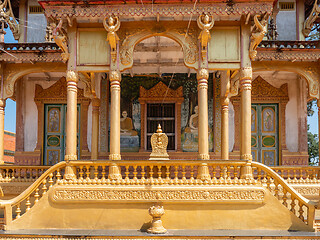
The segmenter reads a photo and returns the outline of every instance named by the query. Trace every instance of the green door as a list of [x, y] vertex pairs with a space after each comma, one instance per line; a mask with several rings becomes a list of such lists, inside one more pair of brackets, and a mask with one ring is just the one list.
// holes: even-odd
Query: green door
[[251, 115], [252, 124], [251, 125], [252, 139], [251, 137], [252, 156], [254, 161], [260, 162], [266, 165], [271, 166], [275, 166], [279, 165], [278, 152], [279, 154], [278, 143], [278, 104], [252, 104]]
[[[53, 165], [59, 162], [64, 160], [65, 151], [66, 125], [66, 115], [67, 111], [66, 104], [46, 104], [45, 107], [45, 122], [44, 127], [45, 125], [44, 134], [44, 165]], [[80, 147], [79, 138], [80, 140], [79, 133], [80, 133], [79, 129], [80, 125], [78, 120], [78, 124], [77, 139], [78, 139], [77, 146], [78, 158], [79, 156], [79, 145]], [[78, 119], [80, 119], [80, 108], [79, 104], [77, 108], [78, 112]]]

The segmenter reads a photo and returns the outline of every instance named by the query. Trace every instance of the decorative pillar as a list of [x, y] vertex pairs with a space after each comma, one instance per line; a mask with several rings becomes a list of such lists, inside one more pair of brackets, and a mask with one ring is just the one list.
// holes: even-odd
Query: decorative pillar
[[181, 102], [177, 102], [176, 104], [177, 108], [176, 107], [177, 111], [177, 115], [176, 113], [177, 119], [177, 132], [176, 130], [177, 135], [176, 139], [177, 143], [177, 151], [180, 152], [182, 151], [181, 144]]
[[0, 164], [4, 164], [4, 122], [5, 108], [6, 100], [4, 99], [0, 99]]
[[110, 74], [110, 82], [111, 88], [110, 86], [111, 95], [110, 124], [110, 152], [109, 159], [112, 160], [121, 160], [120, 147], [120, 97], [121, 99], [120, 91], [121, 73], [118, 71], [111, 71]]
[[241, 109], [240, 117], [241, 121], [241, 128], [240, 135], [241, 133], [240, 152], [240, 159], [247, 161], [248, 165], [241, 168], [241, 178], [248, 179], [252, 179], [252, 171], [251, 164], [252, 160], [251, 149], [251, 93], [252, 71], [252, 67], [246, 67], [241, 69], [240, 81], [241, 101], [240, 99]]
[[[66, 151], [65, 160], [67, 163], [71, 160], [77, 160], [77, 90], [78, 76], [75, 71], [69, 70], [67, 73], [67, 116], [66, 121], [67, 119], [66, 126]], [[75, 168], [67, 165], [65, 172], [64, 178], [67, 180], [75, 178]]]
[[94, 160], [98, 159], [99, 151], [99, 117], [100, 99], [96, 97], [92, 99], [92, 130], [91, 149], [91, 159]]
[[141, 109], [140, 117], [141, 121], [141, 131], [140, 138], [141, 136], [140, 147], [139, 152], [144, 152], [145, 150], [145, 120], [146, 104], [144, 101], [140, 101]]
[[198, 85], [198, 101], [199, 113], [198, 134], [198, 159], [205, 160], [209, 159], [208, 142], [208, 95], [207, 91], [208, 87], [208, 80], [207, 82], [209, 75], [208, 70], [203, 68], [199, 70], [197, 75]]
[[229, 119], [228, 113], [229, 113], [228, 109], [230, 100], [229, 99], [228, 94], [229, 96], [230, 86], [230, 71], [222, 71], [221, 74], [221, 160], [225, 160], [229, 159]]
[[229, 104], [229, 98], [225, 96], [221, 98], [221, 159], [224, 160], [228, 160], [229, 158], [229, 120], [228, 116], [229, 112], [228, 110]]
[[[208, 85], [208, 81], [209, 74], [207, 69], [202, 68], [198, 72], [197, 76], [198, 84], [198, 103], [199, 111], [198, 134], [198, 159], [203, 160], [209, 160], [208, 131], [208, 97], [207, 93]], [[211, 179], [207, 163], [202, 163], [198, 168], [197, 178], [203, 181]]]

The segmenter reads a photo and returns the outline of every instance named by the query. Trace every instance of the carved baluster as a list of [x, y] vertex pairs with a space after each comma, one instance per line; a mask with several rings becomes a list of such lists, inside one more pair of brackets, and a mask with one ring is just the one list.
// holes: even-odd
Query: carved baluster
[[28, 196], [26, 200], [26, 212], [30, 210], [31, 203], [30, 200], [30, 196]]
[[182, 183], [186, 183], [186, 165], [183, 165], [182, 168]]
[[59, 184], [61, 179], [60, 169], [57, 169], [56, 174], [56, 178], [57, 184]]
[[168, 184], [170, 181], [170, 167], [168, 164], [166, 167], [166, 180]]
[[142, 184], [145, 183], [145, 166], [141, 166], [141, 182]]
[[157, 172], [158, 176], [159, 183], [162, 182], [163, 182], [162, 177], [161, 165], [159, 165], [157, 166], [158, 170], [158, 174]]
[[49, 186], [49, 190], [53, 185], [53, 173], [50, 173], [49, 176], [49, 182], [48, 180]]
[[84, 166], [80, 166], [79, 169], [79, 183], [82, 183], [84, 179], [83, 177], [84, 175]]
[[300, 201], [299, 204], [299, 212], [298, 210], [299, 214], [299, 218], [303, 221], [304, 221], [304, 218], [303, 213], [304, 213], [303, 209], [303, 205]]
[[317, 179], [317, 178], [315, 169], [312, 169], [312, 179], [315, 183]]
[[305, 180], [307, 183], [310, 182], [310, 173], [309, 169], [306, 169], [306, 179]]
[[21, 169], [18, 169], [18, 171], [17, 175], [18, 173], [17, 177], [17, 181], [20, 182], [21, 180]]
[[39, 189], [38, 187], [35, 191], [34, 199], [35, 198], [34, 204], [36, 204], [39, 200], [40, 195], [39, 194]]
[[261, 175], [262, 177], [261, 173], [261, 169], [257, 169], [257, 179], [260, 183], [261, 181]]
[[138, 181], [137, 174], [138, 174], [137, 169], [137, 165], [134, 165], [133, 168], [133, 178], [134, 182], [137, 182]]
[[[35, 169], [35, 173], [36, 173], [35, 179], [38, 179], [39, 177], [39, 173], [40, 169]], [[33, 179], [33, 178], [32, 174], [33, 176], [32, 171], [30, 168], [30, 178]], [[40, 175], [41, 175], [41, 174], [40, 173]], [[31, 181], [32, 181], [32, 180], [31, 179]]]
[[275, 188], [274, 191], [274, 195], [278, 200], [279, 198], [279, 186], [278, 188], [279, 185], [277, 181], [274, 181]]
[[126, 184], [129, 184], [130, 179], [129, 178], [129, 172], [130, 174], [129, 169], [130, 166], [128, 165], [126, 166], [125, 167], [125, 177], [124, 182], [125, 180]]
[[303, 175], [303, 171], [304, 170], [300, 169], [300, 174], [299, 172], [300, 178], [299, 177], [300, 182], [302, 182], [303, 184], [304, 180]]
[[104, 184], [106, 180], [106, 169], [105, 171], [106, 167], [107, 166], [102, 166], [102, 178], [101, 179]]
[[271, 182], [271, 180], [269, 175], [267, 175], [267, 182], [266, 180], [267, 189], [271, 191], [271, 186], [270, 188]]
[[295, 168], [293, 171], [293, 175], [294, 177], [293, 182], [296, 183], [297, 181], [297, 176]]
[[213, 179], [211, 180], [216, 181], [217, 177], [216, 179], [216, 167], [217, 166], [213, 165]]
[[292, 211], [295, 215], [296, 212], [295, 207], [296, 203], [295, 205], [295, 199], [292, 195], [291, 198], [291, 207], [290, 211]]
[[286, 207], [288, 207], [287, 198], [287, 190], [283, 188], [283, 195], [282, 200], [283, 198], [283, 205]]
[[227, 179], [230, 180], [231, 179], [230, 174], [230, 166], [228, 164], [227, 169]]
[[149, 180], [150, 184], [153, 184], [154, 182], [153, 175], [154, 177], [154, 170], [153, 172], [154, 168], [154, 165], [151, 165], [150, 168], [150, 175]]
[[280, 172], [281, 172], [281, 177], [284, 178], [284, 170], [282, 168]]
[[90, 166], [88, 165], [85, 166], [86, 170], [86, 177], [85, 181], [87, 184], [91, 184], [90, 173]]
[[42, 189], [42, 195], [43, 197], [46, 192], [47, 190], [46, 182], [47, 182], [45, 178], [42, 182], [42, 186], [43, 184]]
[[9, 179], [9, 169], [5, 169], [5, 178], [7, 182]]
[[195, 181], [194, 182], [195, 178], [194, 180], [194, 174], [195, 166], [190, 166], [190, 177], [189, 184], [193, 184]]
[[98, 165], [94, 166], [94, 184], [97, 184], [98, 182], [98, 172], [99, 174], [98, 170], [98, 166], [96, 166]]
[[20, 204], [21, 203], [17, 204], [16, 213], [16, 219], [20, 218], [21, 217], [20, 213], [21, 214]]
[[174, 166], [174, 182], [177, 183], [178, 181], [178, 166]]

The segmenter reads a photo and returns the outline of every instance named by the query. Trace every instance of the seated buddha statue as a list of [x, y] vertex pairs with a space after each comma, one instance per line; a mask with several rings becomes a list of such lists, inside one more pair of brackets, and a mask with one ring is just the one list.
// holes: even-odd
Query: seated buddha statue
[[189, 133], [193, 133], [197, 134], [198, 132], [198, 117], [199, 119], [198, 110], [198, 106], [195, 106], [194, 109], [194, 114], [191, 115], [190, 118], [188, 126], [185, 128], [185, 132]]
[[128, 116], [127, 111], [123, 111], [122, 114], [122, 118], [120, 120], [120, 134], [124, 136], [136, 136], [138, 134], [137, 131], [134, 130], [132, 119], [129, 117]]

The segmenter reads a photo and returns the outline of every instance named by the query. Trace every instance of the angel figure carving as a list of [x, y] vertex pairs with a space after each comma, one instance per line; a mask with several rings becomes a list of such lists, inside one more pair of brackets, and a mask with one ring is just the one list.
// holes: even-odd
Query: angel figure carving
[[68, 49], [67, 41], [67, 37], [63, 33], [61, 29], [63, 21], [61, 18], [57, 26], [53, 22], [52, 26], [54, 27], [53, 34], [53, 38], [56, 44], [60, 47], [63, 52], [61, 55], [62, 57], [63, 62], [65, 62], [69, 59], [70, 55]]
[[211, 37], [210, 30], [213, 26], [214, 25], [214, 21], [212, 17], [210, 18], [206, 13], [205, 15], [201, 15], [197, 20], [198, 27], [202, 30], [199, 36], [200, 44], [201, 42], [201, 47], [202, 57], [205, 58], [207, 52], [207, 48], [208, 42], [209, 41]]
[[259, 19], [260, 15], [255, 15], [254, 18], [254, 24], [255, 24], [252, 31], [250, 43], [249, 54], [251, 60], [254, 60], [257, 54], [257, 53], [256, 49], [264, 37], [267, 32], [267, 22], [268, 16], [267, 14], [262, 17], [261, 21], [259, 21]]
[[104, 27], [108, 33], [107, 38], [107, 42], [108, 40], [111, 49], [111, 53], [112, 59], [114, 62], [116, 59], [116, 50], [119, 39], [118, 35], [116, 33], [120, 27], [120, 22], [118, 17], [114, 17], [110, 16], [109, 19], [107, 16], [104, 20], [103, 23]]

